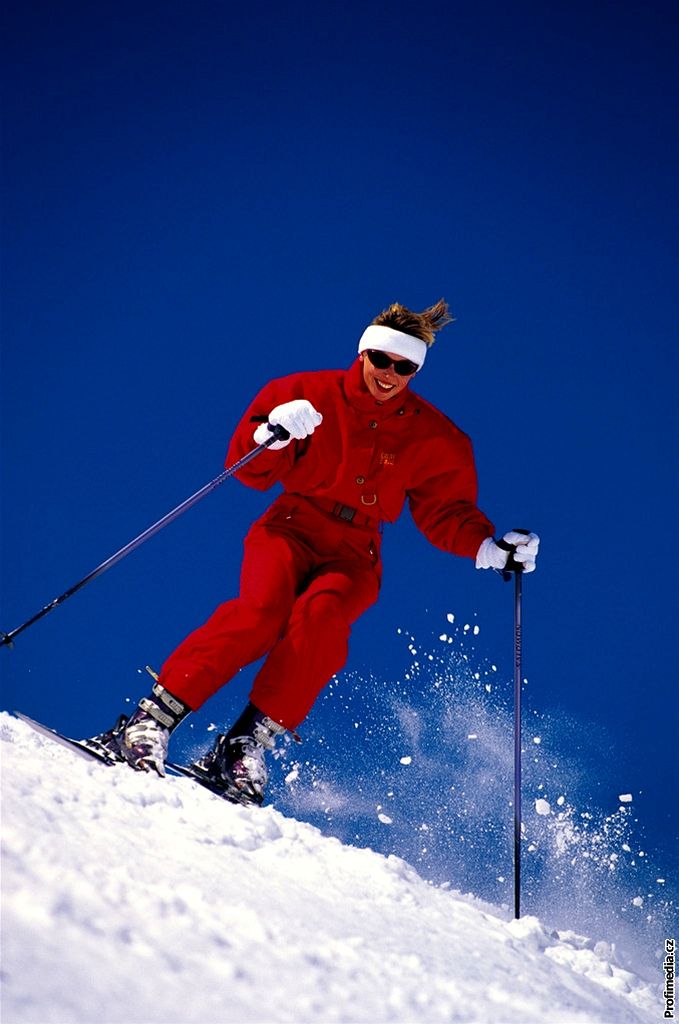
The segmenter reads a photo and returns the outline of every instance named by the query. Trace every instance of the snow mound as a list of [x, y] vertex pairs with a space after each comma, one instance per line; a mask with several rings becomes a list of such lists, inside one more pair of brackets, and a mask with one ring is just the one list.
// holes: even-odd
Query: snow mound
[[4, 713], [0, 717], [3, 793], [4, 992], [1, 1016], [4, 1024], [105, 1024], [228, 1024], [282, 1022], [491, 1022], [649, 1022], [657, 1017], [661, 993], [620, 965], [612, 948], [569, 932], [550, 932], [535, 917], [513, 922], [503, 910], [426, 882], [404, 860], [345, 845], [271, 808], [243, 808], [227, 804], [186, 779], [153, 777], [88, 761], [36, 734], [25, 724]]

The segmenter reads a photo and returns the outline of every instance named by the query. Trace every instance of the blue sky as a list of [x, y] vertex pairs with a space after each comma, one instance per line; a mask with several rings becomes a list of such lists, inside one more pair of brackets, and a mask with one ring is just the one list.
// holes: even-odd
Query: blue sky
[[[603, 804], [628, 789], [653, 844], [675, 835], [667, 782], [676, 781], [677, 675], [677, 258], [676, 9], [667, 4], [450, 5], [221, 4], [11, 4], [5, 32], [2, 428], [3, 509], [2, 629], [13, 628], [220, 471], [231, 430], [253, 395], [270, 378], [299, 370], [349, 366], [364, 326], [392, 300], [420, 309], [445, 295], [458, 319], [439, 338], [416, 387], [473, 437], [480, 480], [480, 504], [500, 530], [527, 525], [543, 537], [539, 572], [525, 584], [525, 662], [529, 710], [561, 714], [586, 737], [581, 759]], [[13, 652], [2, 651], [3, 707], [16, 707], [74, 734], [98, 731], [146, 687], [137, 669], [156, 664], [237, 585], [242, 536], [268, 499], [232, 482], [21, 637]], [[474, 649], [511, 681], [511, 592], [498, 578], [428, 546], [405, 514], [386, 534], [383, 598], [356, 626], [348, 670], [388, 680], [403, 671], [399, 626], [434, 646], [449, 613], [482, 627]], [[203, 713], [223, 723], [240, 707], [252, 673], [247, 671]], [[334, 740], [331, 704], [314, 711], [309, 728]], [[426, 716], [427, 694], [413, 689], [410, 699]]]

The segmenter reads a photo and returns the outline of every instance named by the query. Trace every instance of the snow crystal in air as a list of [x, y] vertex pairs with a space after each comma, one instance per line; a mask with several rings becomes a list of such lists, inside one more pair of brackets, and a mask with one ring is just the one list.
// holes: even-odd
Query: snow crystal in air
[[410, 765], [412, 762], [412, 757], [410, 756], [405, 756], [400, 758], [400, 764], [405, 765]]
[[633, 798], [631, 794], [621, 794], [618, 798], [621, 803], [628, 803], [632, 802]]
[[551, 810], [550, 804], [547, 800], [543, 799], [535, 799], [535, 808], [538, 815], [546, 816], [550, 814]]
[[453, 623], [455, 619], [455, 617], [453, 613], [447, 613], [446, 619], [447, 618], [448, 623]]

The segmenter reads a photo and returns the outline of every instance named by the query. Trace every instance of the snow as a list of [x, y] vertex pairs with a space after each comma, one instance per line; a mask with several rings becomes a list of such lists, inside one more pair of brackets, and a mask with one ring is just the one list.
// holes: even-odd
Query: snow
[[654, 987], [621, 964], [612, 946], [567, 931], [553, 932], [532, 916], [513, 922], [508, 911], [425, 881], [404, 860], [349, 846], [271, 808], [244, 808], [227, 804], [185, 779], [151, 777], [90, 762], [36, 734], [24, 723], [2, 713], [4, 957], [3, 1024], [71, 1024], [96, 1020], [112, 1024], [225, 1024], [247, 1022], [372, 1022], [563, 1022], [650, 1022], [658, 1017], [662, 983]]

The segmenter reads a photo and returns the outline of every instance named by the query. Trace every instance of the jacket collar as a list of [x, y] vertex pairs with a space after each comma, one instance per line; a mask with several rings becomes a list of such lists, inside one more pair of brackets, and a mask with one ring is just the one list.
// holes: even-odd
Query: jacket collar
[[395, 413], [407, 403], [411, 396], [410, 385], [396, 396], [383, 402], [375, 398], [370, 394], [363, 378], [363, 370], [361, 361], [358, 357], [345, 373], [343, 385], [346, 396], [350, 404], [361, 411], [373, 413], [382, 417]]

